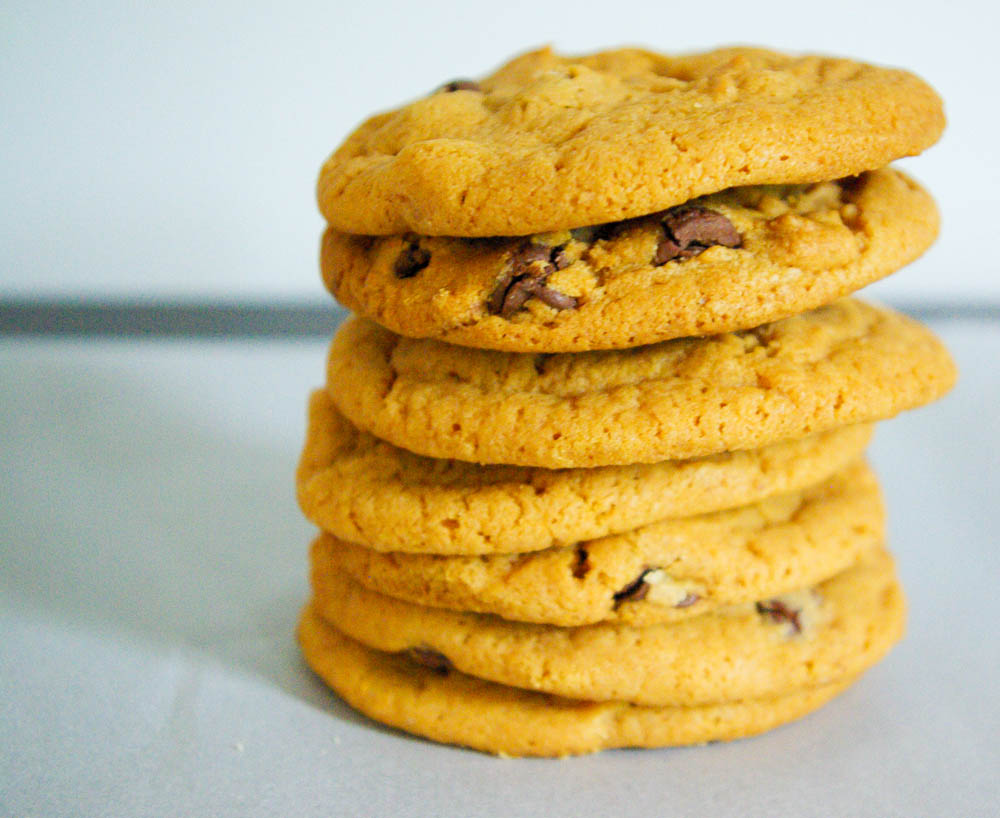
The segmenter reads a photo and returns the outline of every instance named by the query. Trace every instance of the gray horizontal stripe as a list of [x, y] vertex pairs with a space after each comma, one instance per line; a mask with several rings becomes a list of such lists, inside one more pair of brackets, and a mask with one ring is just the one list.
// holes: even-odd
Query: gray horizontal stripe
[[278, 338], [283, 337], [329, 337], [347, 313], [337, 305], [221, 304], [174, 304], [22, 302], [0, 304], [0, 334], [23, 335], [198, 337]]
[[[329, 337], [347, 312], [334, 304], [248, 304], [112, 303], [43, 301], [31, 302], [0, 302], [0, 334], [23, 336], [80, 336], [229, 337], [242, 338]], [[981, 304], [934, 302], [918, 304], [899, 302], [891, 305], [922, 321], [967, 320], [1000, 324], [1000, 304]]]

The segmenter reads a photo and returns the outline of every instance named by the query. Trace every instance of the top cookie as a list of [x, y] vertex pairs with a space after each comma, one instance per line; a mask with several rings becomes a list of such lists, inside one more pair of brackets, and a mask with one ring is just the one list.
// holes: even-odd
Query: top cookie
[[524, 235], [620, 220], [659, 211], [732, 186], [813, 182], [857, 174], [917, 153], [934, 143], [945, 125], [941, 101], [930, 86], [908, 72], [818, 56], [794, 57], [761, 49], [733, 48], [673, 58], [632, 48], [564, 58], [546, 48], [520, 56], [477, 83], [453, 83], [405, 107], [369, 118], [323, 165], [317, 189], [320, 210], [333, 228], [345, 232], [380, 236], [411, 231], [426, 235], [475, 236]]

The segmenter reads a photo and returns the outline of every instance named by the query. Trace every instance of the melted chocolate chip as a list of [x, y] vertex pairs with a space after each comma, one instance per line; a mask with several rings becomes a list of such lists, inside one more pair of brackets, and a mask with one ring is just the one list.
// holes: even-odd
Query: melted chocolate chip
[[547, 305], [557, 310], [574, 309], [578, 306], [578, 302], [576, 298], [565, 294], [542, 285], [532, 284], [529, 290], [530, 293]]
[[576, 562], [572, 570], [573, 576], [578, 579], [583, 579], [591, 569], [592, 565], [589, 560], [589, 552], [581, 546], [576, 550]]
[[393, 268], [396, 278], [403, 279], [413, 277], [421, 270], [428, 266], [431, 256], [429, 251], [419, 246], [417, 238], [408, 239], [408, 243], [394, 262]]
[[623, 603], [630, 601], [641, 601], [648, 595], [650, 588], [649, 584], [645, 582], [645, 578], [653, 569], [646, 569], [632, 582], [613, 595], [615, 610]]
[[787, 622], [791, 625], [795, 633], [801, 633], [801, 624], [799, 620], [800, 611], [795, 610], [789, 607], [779, 600], [774, 599], [756, 603], [756, 609], [759, 614], [769, 617], [771, 621], [776, 623]]
[[463, 90], [477, 91], [481, 90], [479, 85], [474, 81], [466, 79], [456, 79], [441, 86], [440, 91], [448, 93]]
[[689, 592], [685, 597], [675, 604], [674, 607], [680, 609], [689, 607], [700, 600], [700, 596]]
[[414, 662], [430, 669], [439, 675], [447, 675], [452, 666], [451, 662], [446, 656], [439, 652], [429, 648], [423, 647], [413, 647], [406, 651], [407, 656]]
[[487, 309], [492, 314], [509, 318], [522, 308], [527, 301], [533, 297], [558, 310], [573, 309], [579, 305], [577, 299], [549, 287], [545, 284], [552, 272], [566, 267], [569, 263], [562, 246], [553, 247], [527, 242], [512, 252], [507, 267], [487, 301]]
[[729, 220], [721, 214], [701, 207], [680, 207], [668, 211], [661, 217], [665, 235], [656, 248], [653, 259], [654, 265], [659, 266], [675, 259], [686, 259], [699, 254], [709, 247], [719, 245], [732, 248], [742, 246], [742, 237]]

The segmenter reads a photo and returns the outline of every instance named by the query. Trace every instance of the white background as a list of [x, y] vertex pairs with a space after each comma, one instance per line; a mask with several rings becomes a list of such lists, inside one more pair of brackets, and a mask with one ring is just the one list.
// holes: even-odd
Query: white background
[[1000, 14], [997, 3], [957, 2], [942, 4], [843, 0], [835, 4], [738, 2], [504, 2], [490, 5], [439, 0], [275, 3], [182, 0], [160, 3], [39, 1], [5, 8], [0, 19], [0, 182], [4, 211], [0, 224], [0, 299], [58, 297], [251, 301], [324, 299], [315, 265], [321, 222], [312, 200], [315, 175], [324, 158], [364, 116], [422, 94], [451, 78], [482, 74], [515, 52], [547, 42], [568, 53], [617, 44], [642, 44], [663, 51], [689, 50], [725, 43], [760, 43], [788, 50], [836, 53], [910, 68], [928, 79], [945, 98], [950, 124], [944, 140], [927, 154], [904, 164], [936, 194], [944, 215], [944, 236], [930, 253], [902, 274], [876, 287], [875, 294], [895, 301], [1000, 301], [994, 200], [1000, 187], [998, 88]]

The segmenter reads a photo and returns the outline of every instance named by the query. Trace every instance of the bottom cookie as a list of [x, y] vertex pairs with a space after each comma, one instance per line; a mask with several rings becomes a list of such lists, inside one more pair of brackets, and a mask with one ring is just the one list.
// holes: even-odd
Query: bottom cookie
[[490, 753], [513, 756], [565, 756], [621, 747], [668, 747], [753, 736], [800, 717], [821, 706], [850, 685], [853, 678], [773, 698], [691, 707], [647, 707], [618, 702], [585, 702], [509, 687], [472, 677], [444, 667], [426, 667], [404, 654], [385, 653], [360, 645], [325, 622], [310, 605], [304, 609], [297, 634], [307, 662], [348, 704], [378, 721], [436, 741], [462, 745]]

